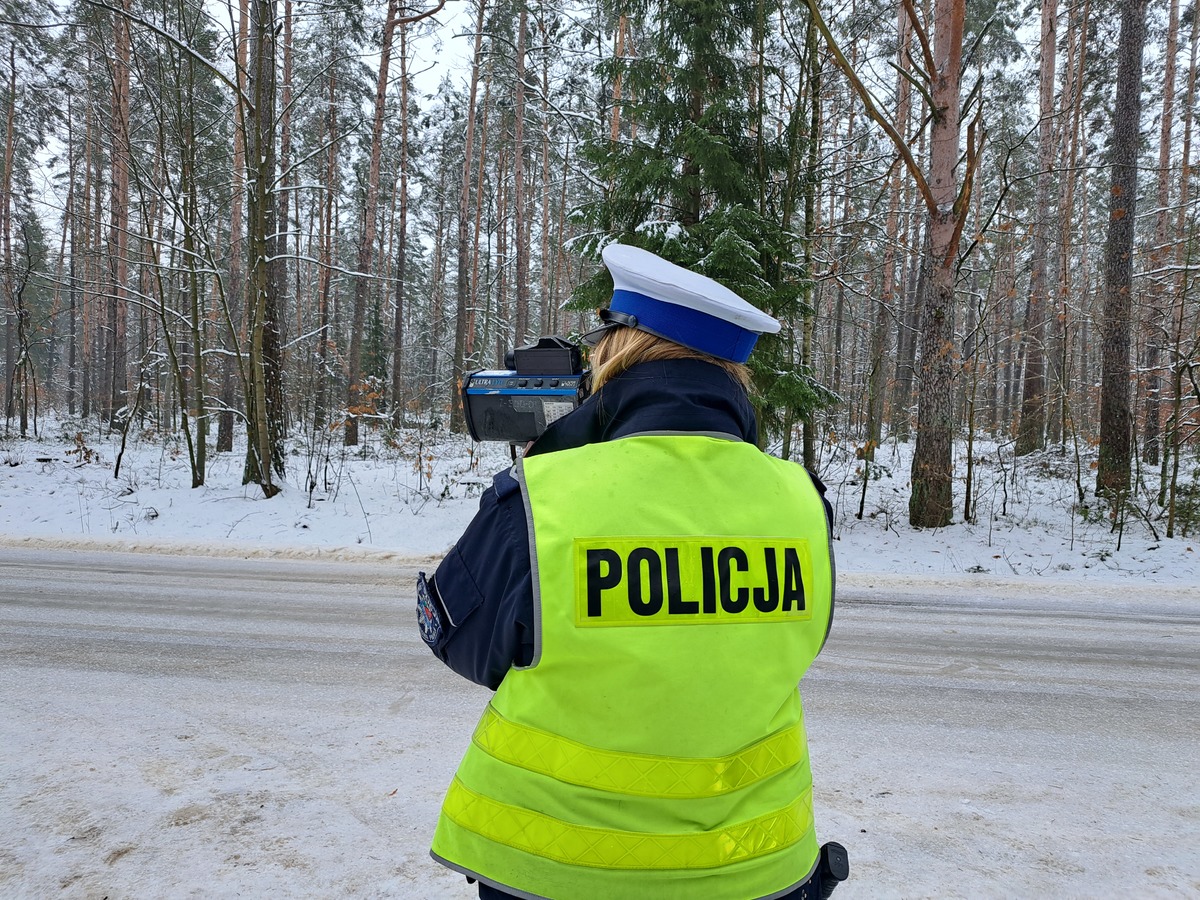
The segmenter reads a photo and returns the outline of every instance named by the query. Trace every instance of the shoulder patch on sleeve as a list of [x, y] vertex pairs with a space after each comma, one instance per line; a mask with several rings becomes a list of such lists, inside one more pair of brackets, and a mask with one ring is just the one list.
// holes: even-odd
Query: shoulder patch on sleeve
[[422, 639], [429, 646], [436, 649], [442, 639], [444, 632], [442, 617], [436, 598], [436, 588], [427, 581], [425, 573], [420, 571], [417, 586], [417, 619]]

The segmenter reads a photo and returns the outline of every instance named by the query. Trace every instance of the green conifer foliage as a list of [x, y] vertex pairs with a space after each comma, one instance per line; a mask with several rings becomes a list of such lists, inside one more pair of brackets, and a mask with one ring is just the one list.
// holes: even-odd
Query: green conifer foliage
[[[602, 192], [575, 212], [582, 233], [575, 247], [598, 261], [601, 248], [614, 240], [638, 246], [713, 278], [785, 323], [780, 335], [762, 337], [751, 359], [756, 404], [764, 437], [780, 433], [785, 424], [835, 401], [836, 397], [817, 383], [799, 360], [800, 319], [811, 311], [802, 301], [810, 274], [804, 269], [801, 239], [789, 222], [802, 175], [808, 135], [797, 133], [799, 115], [783, 129], [768, 124], [759, 86], [762, 67], [769, 65], [756, 38], [776, 7], [770, 0], [736, 0], [730, 3], [635, 0], [611, 11], [628, 17], [636, 51], [606, 62], [600, 72], [610, 85], [620, 81], [622, 92], [616, 102], [621, 127], [615, 142], [608, 131], [580, 150]], [[571, 306], [580, 309], [604, 306], [611, 295], [611, 280], [603, 268], [576, 290]]]
[[367, 320], [363, 343], [361, 369], [365, 377], [375, 379], [382, 384], [388, 375], [388, 365], [389, 343], [383, 319], [381, 301], [377, 296], [372, 302], [367, 314]]

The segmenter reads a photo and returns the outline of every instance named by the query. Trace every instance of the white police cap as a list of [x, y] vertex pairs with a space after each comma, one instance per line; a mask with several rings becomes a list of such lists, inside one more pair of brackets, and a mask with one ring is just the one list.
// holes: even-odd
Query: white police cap
[[713, 279], [671, 263], [654, 254], [636, 247], [614, 243], [605, 247], [601, 255], [614, 280], [614, 294], [609, 308], [599, 312], [604, 325], [583, 336], [586, 343], [594, 344], [609, 330], [620, 325], [636, 328], [713, 356], [741, 363], [747, 360], [760, 334], [779, 332], [780, 323]]

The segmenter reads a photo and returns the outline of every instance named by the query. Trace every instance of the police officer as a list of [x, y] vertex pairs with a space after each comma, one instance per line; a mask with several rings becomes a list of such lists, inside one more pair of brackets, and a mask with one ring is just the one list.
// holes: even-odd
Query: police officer
[[832, 888], [814, 829], [811, 777], [798, 683], [826, 640], [833, 613], [834, 569], [824, 488], [800, 466], [759, 452], [745, 364], [759, 334], [779, 331], [779, 323], [716, 282], [631, 246], [611, 245], [602, 254], [616, 288], [601, 327], [591, 334], [594, 392], [577, 410], [552, 425], [483, 496], [478, 514], [428, 582], [420, 576], [417, 617], [431, 650], [458, 674], [496, 690], [448, 791], [433, 841], [433, 858], [479, 883], [479, 897], [559, 898], [563, 900], [817, 898]]

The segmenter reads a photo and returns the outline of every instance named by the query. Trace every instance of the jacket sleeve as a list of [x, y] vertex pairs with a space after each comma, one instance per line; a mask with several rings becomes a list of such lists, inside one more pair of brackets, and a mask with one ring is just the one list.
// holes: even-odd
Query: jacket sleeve
[[825, 514], [827, 532], [829, 537], [828, 549], [832, 580], [831, 586], [830, 613], [821, 647], [823, 650], [833, 624], [834, 610], [836, 603], [836, 561], [833, 546], [834, 520], [832, 506], [826, 495], [827, 490], [825, 484], [813, 471], [805, 469], [809, 476], [822, 501]]
[[524, 501], [514, 476], [508, 471], [499, 474], [481, 498], [479, 511], [460, 538], [439, 565], [428, 589], [431, 613], [439, 619], [439, 627], [430, 633], [422, 626], [422, 636], [436, 656], [462, 677], [496, 690], [511, 665], [527, 665], [533, 658], [534, 636], [532, 578]]
[[819, 494], [824, 508], [827, 525], [831, 536], [834, 528], [833, 509], [831, 503], [827, 497], [827, 490], [826, 486], [817, 474], [806, 468], [806, 471]]

